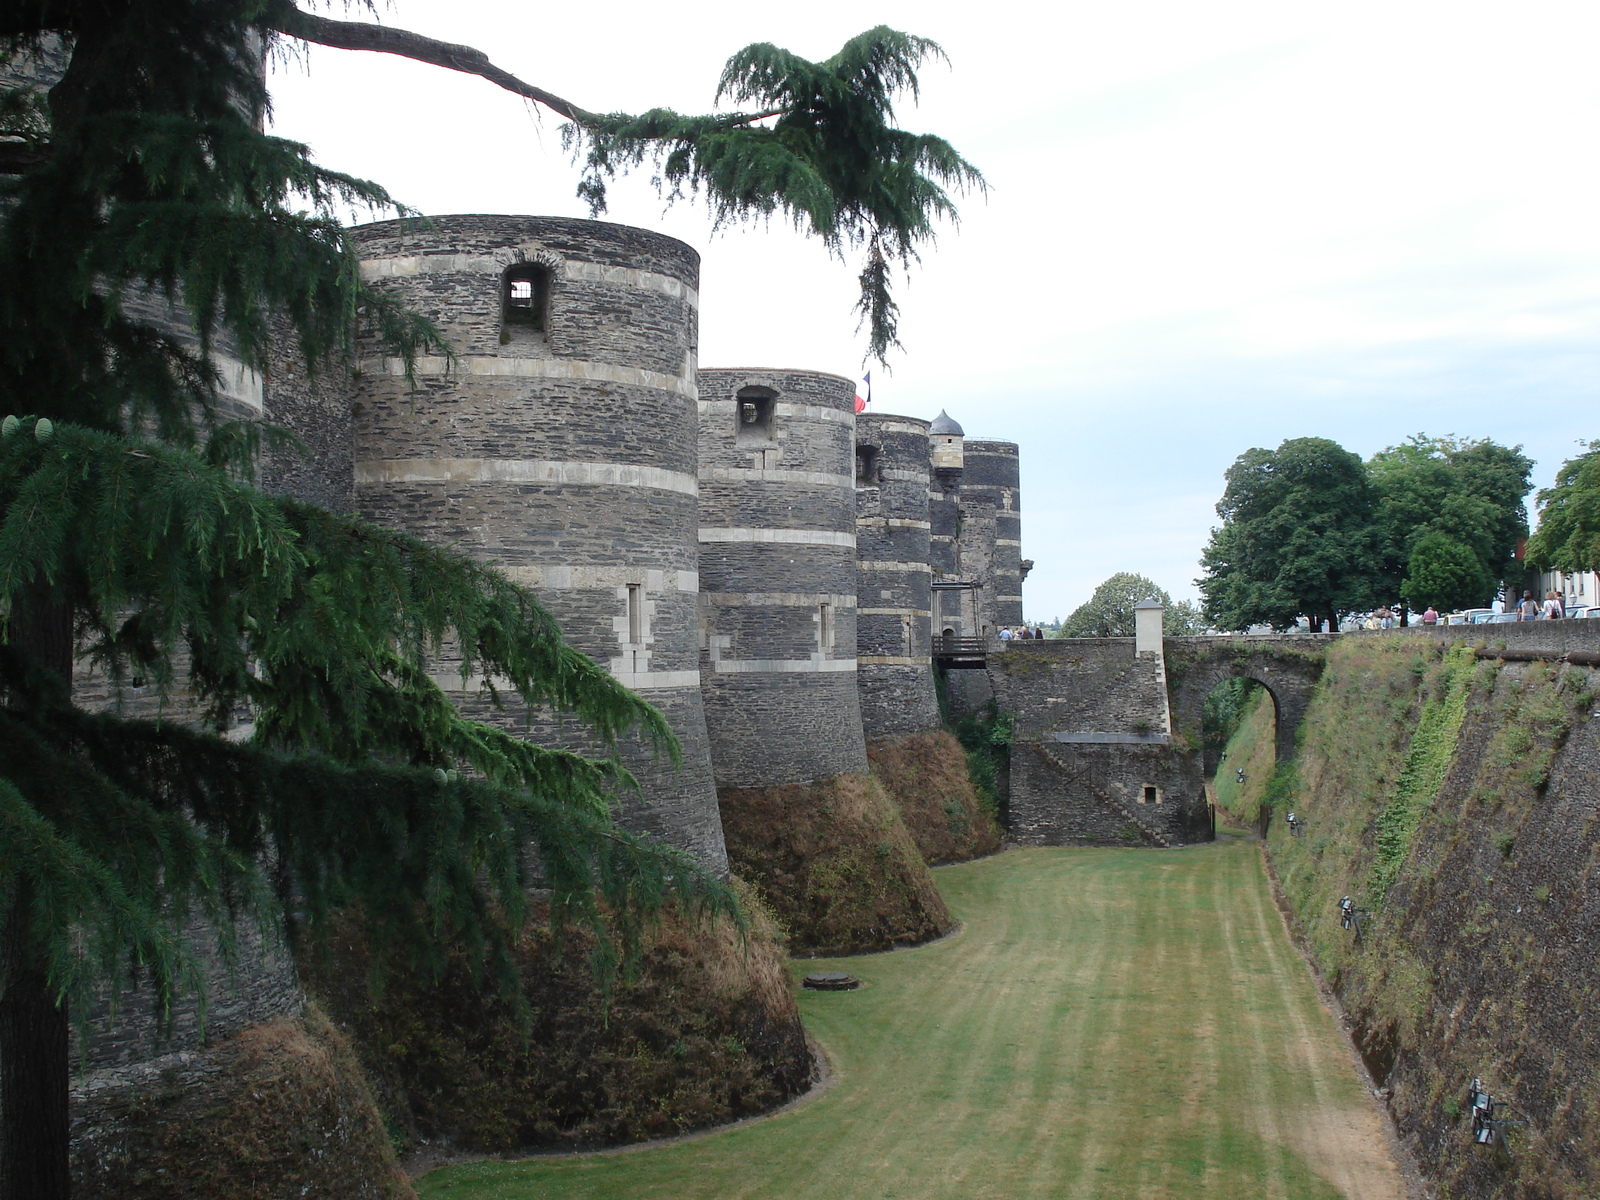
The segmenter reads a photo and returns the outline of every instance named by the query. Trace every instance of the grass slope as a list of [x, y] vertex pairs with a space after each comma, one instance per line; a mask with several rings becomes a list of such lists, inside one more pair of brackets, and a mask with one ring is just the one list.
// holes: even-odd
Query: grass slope
[[[1259, 687], [1252, 692], [1238, 726], [1229, 741], [1214, 781], [1215, 802], [1239, 821], [1252, 825], [1259, 821], [1262, 800], [1276, 764], [1276, 720], [1271, 694]], [[1241, 786], [1237, 781], [1237, 767], [1245, 769], [1245, 783]]]
[[464, 1165], [432, 1173], [418, 1182], [424, 1200], [504, 1200], [837, 1198], [1161, 1200], [1205, 1196], [1282, 1200], [1400, 1200], [1402, 1187], [1349, 1054], [1280, 925], [1253, 842], [1226, 840], [1180, 852], [1058, 848], [1025, 849], [941, 870], [938, 881], [965, 928], [940, 943], [891, 955], [797, 964], [796, 971], [843, 968], [866, 981], [856, 993], [803, 993], [804, 1019], [830, 1053], [838, 1080], [816, 1101], [771, 1119], [686, 1142], [620, 1154]]

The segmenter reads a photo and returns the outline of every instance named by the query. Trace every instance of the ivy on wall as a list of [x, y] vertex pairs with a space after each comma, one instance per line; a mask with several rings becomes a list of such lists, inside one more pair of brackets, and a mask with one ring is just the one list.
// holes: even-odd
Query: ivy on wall
[[1423, 704], [1393, 795], [1376, 820], [1376, 852], [1369, 895], [1373, 904], [1380, 903], [1406, 860], [1414, 834], [1426, 810], [1433, 805], [1452, 762], [1465, 714], [1475, 658], [1472, 646], [1460, 643], [1446, 653], [1443, 687]]

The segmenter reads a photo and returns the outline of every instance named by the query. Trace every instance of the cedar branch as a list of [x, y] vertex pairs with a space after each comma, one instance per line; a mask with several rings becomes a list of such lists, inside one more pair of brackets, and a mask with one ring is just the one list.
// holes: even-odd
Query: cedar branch
[[341, 49], [371, 51], [390, 54], [481, 77], [504, 89], [544, 105], [561, 116], [582, 125], [593, 124], [599, 117], [546, 90], [525, 82], [494, 65], [485, 53], [470, 46], [443, 42], [401, 29], [367, 23], [335, 20], [297, 10], [275, 25], [278, 32], [302, 40]]
[[[525, 81], [494, 65], [485, 53], [467, 45], [442, 42], [406, 30], [360, 22], [334, 20], [295, 9], [293, 14], [274, 25], [278, 32], [298, 39], [335, 48], [387, 53], [483, 78], [504, 89], [548, 107], [557, 114], [580, 125], [594, 126], [602, 117]], [[729, 124], [747, 124], [783, 114], [780, 109], [729, 118]]]

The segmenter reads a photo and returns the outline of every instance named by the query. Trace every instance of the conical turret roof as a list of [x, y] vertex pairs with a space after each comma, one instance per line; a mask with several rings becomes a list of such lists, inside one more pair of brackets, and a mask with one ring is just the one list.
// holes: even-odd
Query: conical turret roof
[[931, 424], [929, 428], [931, 434], [938, 435], [945, 435], [964, 436], [964, 432], [961, 426], [948, 416], [947, 412], [942, 409], [940, 413]]

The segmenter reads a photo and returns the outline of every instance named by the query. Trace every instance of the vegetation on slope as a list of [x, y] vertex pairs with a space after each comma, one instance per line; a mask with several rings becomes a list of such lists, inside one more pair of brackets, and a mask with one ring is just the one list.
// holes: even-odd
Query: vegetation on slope
[[81, 1200], [252, 1200], [264, 1196], [326, 1195], [358, 1200], [415, 1200], [348, 1042], [313, 1004], [300, 1019], [284, 1018], [260, 1024], [197, 1053], [182, 1083], [158, 1071], [130, 1072], [127, 1080], [97, 1089], [91, 1108], [79, 1110], [73, 1158], [73, 1196]]
[[[1276, 722], [1272, 698], [1265, 688], [1257, 686], [1241, 689], [1243, 696], [1226, 727], [1231, 728], [1214, 781], [1215, 802], [1238, 821], [1252, 825], [1259, 824], [1263, 802], [1275, 769]], [[1244, 783], [1239, 783], [1237, 771], [1241, 767], [1245, 773]]]
[[896, 806], [876, 777], [870, 775], [841, 775], [809, 784], [718, 789], [719, 804], [731, 868], [750, 883], [784, 926], [792, 950], [813, 953], [857, 953], [920, 943], [943, 934], [952, 926], [948, 910]]
[[921, 856], [930, 865], [967, 860], [996, 852], [1002, 843], [992, 796], [984, 798], [972, 782], [964, 749], [948, 730], [940, 730], [877, 740], [867, 746], [872, 770], [894, 802]]
[[811, 1076], [811, 1060], [790, 987], [781, 940], [758, 900], [735, 881], [752, 926], [743, 937], [730, 921], [690, 922], [669, 908], [652, 931], [637, 971], [605, 988], [588, 965], [586, 934], [557, 945], [544, 922], [528, 925], [514, 950], [519, 975], [513, 996], [472, 970], [470, 958], [457, 954], [438, 978], [398, 962], [388, 964], [382, 992], [372, 994], [373, 953], [356, 920], [346, 915], [327, 954], [306, 960], [308, 984], [350, 1035], [398, 1143], [413, 1152], [534, 1150], [598, 1146], [678, 1133], [766, 1111], [804, 1090]]
[[[1348, 638], [1330, 649], [1328, 669], [1303, 725], [1292, 801], [1307, 830], [1297, 839], [1275, 822], [1268, 843], [1289, 904], [1313, 954], [1339, 991], [1374, 1075], [1392, 1090], [1391, 1109], [1426, 1170], [1452, 1198], [1577, 1196], [1600, 1165], [1599, 1035], [1586, 1020], [1600, 995], [1600, 967], [1592, 951], [1600, 932], [1600, 856], [1596, 852], [1593, 780], [1600, 771], [1593, 672], [1551, 663], [1498, 663], [1420, 637]], [[1465, 1082], [1476, 1074], [1528, 1114], [1506, 1156], [1471, 1145], [1463, 1113]], [[1337, 899], [1346, 893], [1375, 910], [1359, 943], [1339, 925]]]

